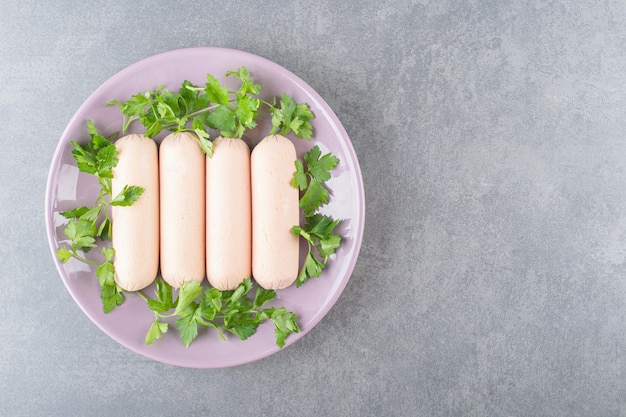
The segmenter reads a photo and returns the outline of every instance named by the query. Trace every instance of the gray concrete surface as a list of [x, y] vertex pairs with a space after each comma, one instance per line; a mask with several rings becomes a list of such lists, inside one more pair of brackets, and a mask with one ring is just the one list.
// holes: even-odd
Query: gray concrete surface
[[[626, 416], [626, 3], [619, 1], [393, 1], [181, 2], [66, 1], [42, 2], [3, 0], [0, 4], [0, 113], [3, 127], [0, 172], [0, 415], [7, 416], [180, 416], [184, 415], [261, 416]], [[129, 351], [106, 336], [84, 316], [62, 284], [49, 253], [43, 218], [44, 189], [50, 160], [57, 141], [72, 114], [93, 90], [123, 67], [156, 53], [188, 46], [222, 46], [248, 51], [271, 59], [302, 77], [328, 101], [343, 123], [360, 158], [368, 207], [362, 252], [350, 283], [333, 309], [311, 333], [291, 347], [264, 360], [236, 368], [213, 370], [183, 369], [160, 364]]]

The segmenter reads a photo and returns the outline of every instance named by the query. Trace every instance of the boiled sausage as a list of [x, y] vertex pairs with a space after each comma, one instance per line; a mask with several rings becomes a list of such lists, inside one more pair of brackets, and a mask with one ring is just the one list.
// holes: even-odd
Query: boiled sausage
[[158, 156], [157, 147], [154, 141], [142, 135], [132, 134], [119, 139], [115, 143], [118, 154], [118, 165], [113, 169], [112, 190], [113, 197], [117, 196], [126, 184], [144, 187], [144, 192], [132, 206], [112, 206], [112, 245], [115, 250], [114, 264], [116, 281], [124, 290], [131, 291], [140, 290], [151, 284], [157, 276], [159, 257], [159, 189]]
[[299, 237], [291, 232], [292, 227], [299, 224], [299, 191], [291, 185], [295, 169], [296, 151], [292, 142], [284, 136], [272, 135], [263, 139], [252, 151], [251, 160], [253, 231], [252, 230], [253, 276], [258, 284], [267, 289], [280, 289], [290, 286], [297, 278], [299, 262]]
[[251, 201], [250, 168], [250, 150], [247, 144], [241, 139], [218, 137], [213, 143], [213, 157], [206, 157], [206, 267], [208, 280], [211, 285], [221, 290], [230, 290], [235, 288], [246, 278], [251, 277]]
[[160, 261], [161, 275], [166, 282], [176, 288], [188, 281], [203, 281], [205, 274], [205, 156], [200, 147], [198, 138], [193, 133], [185, 132], [167, 136], [161, 143], [159, 150], [160, 194]]

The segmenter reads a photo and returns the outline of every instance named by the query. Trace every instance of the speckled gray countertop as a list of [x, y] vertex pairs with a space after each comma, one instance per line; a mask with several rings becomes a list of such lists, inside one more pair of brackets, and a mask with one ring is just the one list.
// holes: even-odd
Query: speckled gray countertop
[[[173, 2], [72, 1], [40, 2], [4, 0], [0, 16], [0, 105], [3, 127], [0, 173], [0, 289], [0, 416], [169, 416], [200, 415], [243, 416], [626, 416], [626, 3], [619, 1], [452, 2], [446, 1], [409, 1]], [[69, 118], [96, 87], [123, 68], [153, 54], [190, 46], [220, 46], [247, 51], [272, 60], [303, 78], [330, 104], [348, 132], [360, 160], [367, 201], [366, 227], [361, 254], [351, 279], [332, 311], [303, 340], [266, 359], [236, 368], [200, 370], [173, 367], [141, 357], [107, 337], [81, 312], [60, 280], [47, 245], [43, 215], [45, 182], [54, 148]]]

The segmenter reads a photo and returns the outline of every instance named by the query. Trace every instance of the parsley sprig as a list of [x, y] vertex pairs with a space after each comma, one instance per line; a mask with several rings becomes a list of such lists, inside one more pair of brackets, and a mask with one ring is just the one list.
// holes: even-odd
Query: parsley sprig
[[97, 247], [97, 239], [104, 240], [110, 240], [112, 227], [109, 207], [117, 205], [122, 206], [130, 206], [140, 197], [144, 190], [139, 186], [126, 185], [118, 195], [112, 199], [111, 180], [113, 176], [112, 170], [118, 163], [117, 151], [110, 139], [99, 134], [93, 122], [89, 120], [87, 124], [90, 139], [84, 146], [72, 140], [72, 154], [77, 163], [79, 171], [96, 176], [101, 187], [97, 198], [92, 207], [83, 206], [59, 213], [69, 220], [64, 229], [64, 233], [69, 240], [69, 244], [64, 245], [59, 248], [56, 255], [61, 262], [65, 263], [74, 258], [82, 262], [98, 266], [95, 272], [101, 287], [101, 297], [104, 312], [108, 313], [123, 303], [124, 299], [121, 288], [116, 284], [113, 262], [114, 248], [102, 248], [103, 261], [89, 259], [86, 255], [90, 250]]
[[317, 145], [303, 155], [304, 164], [299, 160], [295, 161], [296, 170], [291, 184], [300, 190], [302, 194], [299, 203], [305, 214], [305, 224], [301, 226], [297, 225], [292, 228], [292, 232], [304, 238], [308, 246], [308, 251], [303, 265], [296, 280], [296, 286], [299, 287], [311, 278], [320, 276], [330, 257], [340, 245], [341, 237], [333, 232], [340, 220], [334, 220], [330, 217], [317, 212], [320, 207], [328, 203], [329, 199], [329, 192], [323, 184], [331, 178], [330, 172], [338, 165], [339, 161], [331, 152], [323, 155]]
[[203, 90], [196, 88], [199, 92], [204, 92], [215, 105], [214, 110], [206, 115], [202, 122], [211, 128], [220, 131], [220, 135], [232, 138], [241, 138], [247, 129], [252, 129], [257, 126], [256, 120], [261, 101], [257, 97], [261, 91], [261, 86], [252, 79], [249, 72], [244, 66], [237, 70], [228, 71], [225, 76], [233, 76], [242, 81], [238, 91], [230, 91], [212, 75], [207, 74], [207, 82]]
[[311, 278], [320, 276], [330, 257], [340, 245], [341, 241], [341, 237], [333, 232], [340, 220], [333, 220], [330, 216], [319, 214], [315, 214], [305, 218], [305, 226], [293, 226], [292, 232], [304, 238], [308, 245], [308, 251], [303, 266], [300, 270], [296, 280], [296, 286], [299, 287]]
[[212, 156], [211, 131], [217, 131], [221, 136], [233, 138], [242, 138], [245, 132], [258, 126], [256, 120], [262, 105], [266, 105], [272, 116], [272, 128], [269, 134], [279, 133], [285, 135], [293, 132], [296, 137], [309, 140], [314, 132], [310, 121], [315, 117], [306, 103], [296, 103], [294, 99], [285, 93], [277, 104], [276, 96], [271, 102], [260, 99], [261, 87], [251, 76], [250, 72], [243, 66], [238, 69], [226, 72], [226, 76], [236, 78], [241, 82], [238, 90], [230, 90], [213, 75], [207, 73], [207, 80], [204, 86], [197, 86], [186, 80], [182, 84], [178, 92], [173, 92], [162, 86], [150, 91], [133, 95], [129, 100], [122, 102], [115, 100], [108, 102], [107, 106], [118, 105], [123, 116], [122, 133], [124, 133], [136, 119], [145, 127], [145, 135], [152, 138], [165, 129], [176, 133], [186, 131], [195, 132], [200, 141], [200, 146], [205, 154]]
[[[152, 138], [164, 130], [168, 130], [178, 133], [185, 131], [192, 131], [196, 133], [200, 141], [200, 145], [205, 154], [212, 155], [212, 145], [209, 139], [209, 135], [203, 122], [205, 113], [215, 107], [210, 104], [209, 95], [201, 94], [195, 86], [185, 79], [182, 84], [179, 92], [172, 92], [163, 86], [159, 86], [154, 90], [136, 94], [126, 101], [111, 100], [105, 105], [109, 106], [118, 105], [123, 116], [122, 133], [126, 133], [132, 122], [138, 120], [145, 128], [145, 136]], [[191, 121], [191, 127], [188, 126]]]
[[191, 281], [182, 285], [175, 299], [172, 287], [159, 277], [156, 282], [155, 299], [149, 299], [144, 296], [150, 309], [154, 312], [155, 318], [146, 334], [145, 343], [150, 345], [168, 331], [170, 324], [166, 319], [175, 319], [175, 326], [179, 331], [181, 340], [186, 347], [198, 336], [200, 326], [214, 328], [222, 340], [226, 339], [224, 332], [229, 332], [243, 341], [255, 334], [259, 325], [268, 320], [274, 322], [276, 345], [283, 348], [286, 337], [290, 334], [299, 332], [295, 314], [282, 307], [278, 308], [273, 307], [261, 308], [268, 302], [276, 297], [276, 292], [257, 286], [253, 298], [247, 296], [255, 286], [249, 278], [243, 281], [235, 290], [221, 291], [215, 288], [203, 287], [196, 281]]
[[316, 145], [312, 149], [305, 153], [303, 158], [306, 168], [300, 159], [295, 161], [296, 169], [292, 182], [293, 186], [304, 192], [299, 202], [300, 207], [307, 216], [315, 212], [321, 206], [328, 203], [329, 192], [323, 184], [331, 178], [330, 170], [331, 172], [340, 161], [334, 156], [330, 152], [322, 156], [320, 148]]
[[266, 102], [272, 116], [272, 129], [269, 134], [273, 134], [277, 133], [282, 135], [286, 135], [293, 131], [295, 136], [301, 139], [310, 140], [312, 136], [313, 130], [310, 120], [315, 117], [306, 103], [296, 103], [292, 97], [284, 93], [279, 105], [276, 105], [276, 97], [271, 104]]

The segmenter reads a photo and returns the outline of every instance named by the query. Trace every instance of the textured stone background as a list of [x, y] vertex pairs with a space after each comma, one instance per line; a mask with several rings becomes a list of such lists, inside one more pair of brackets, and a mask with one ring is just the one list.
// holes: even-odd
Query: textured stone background
[[[0, 188], [0, 416], [130, 415], [397, 416], [626, 416], [626, 3], [619, 1], [399, 1], [181, 2], [69, 1], [41, 2], [5, 0], [0, 2], [0, 113], [2, 122]], [[352, 278], [334, 308], [310, 334], [289, 348], [261, 361], [232, 369], [196, 370], [171, 367], [143, 358], [112, 341], [84, 316], [60, 281], [48, 249], [42, 212], [48, 166], [57, 141], [71, 115], [93, 90], [122, 68], [152, 54], [188, 46], [222, 46], [248, 51], [275, 61], [302, 77], [326, 99], [347, 129], [360, 159], [367, 200], [366, 230], [361, 255]]]

